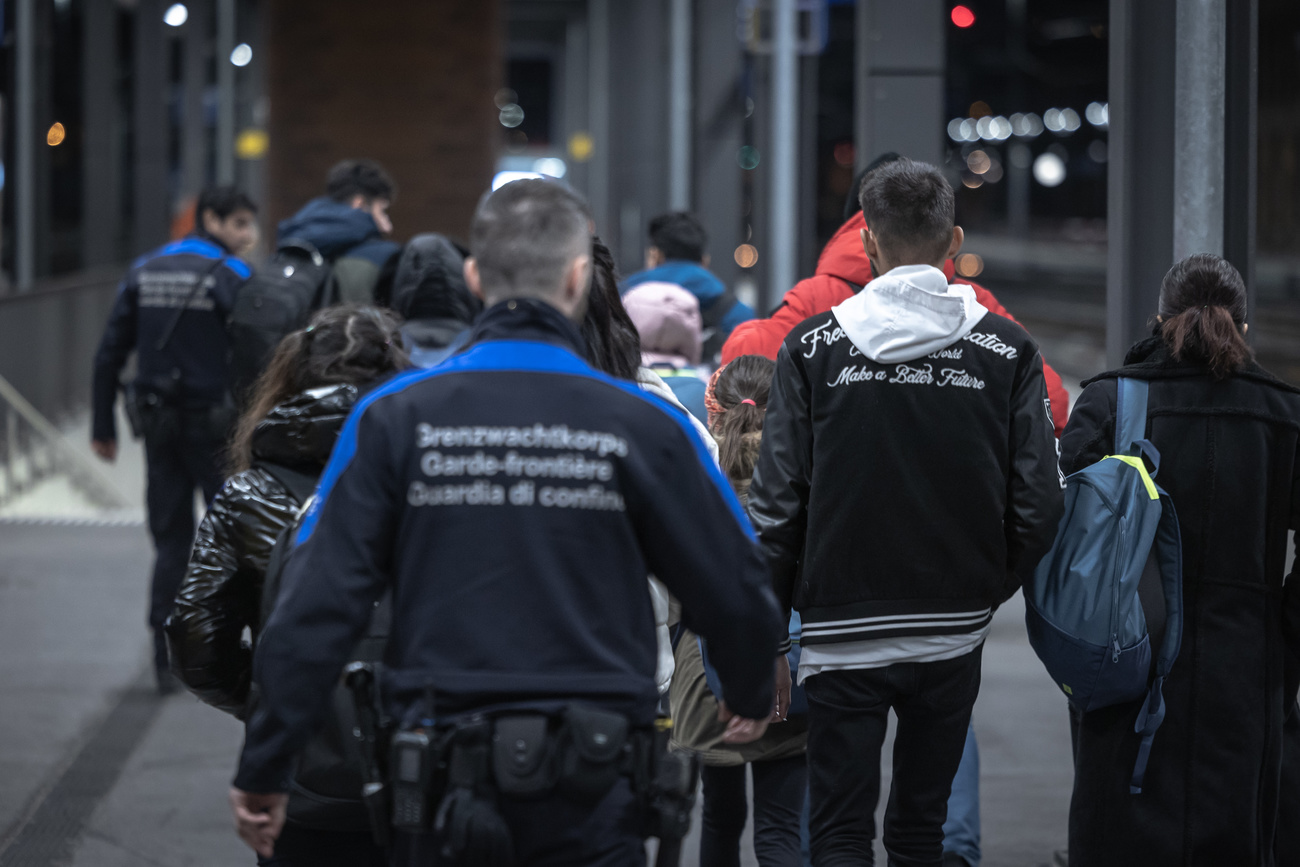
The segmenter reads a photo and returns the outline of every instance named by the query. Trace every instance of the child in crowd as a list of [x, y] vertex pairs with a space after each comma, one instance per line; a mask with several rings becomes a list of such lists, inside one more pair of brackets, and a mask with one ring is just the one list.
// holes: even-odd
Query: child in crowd
[[[699, 863], [704, 867], [739, 867], [740, 841], [747, 821], [746, 768], [752, 771], [754, 798], [754, 847], [760, 867], [796, 867], [803, 863], [800, 847], [800, 818], [806, 793], [806, 716], [795, 713], [752, 744], [736, 746], [722, 743], [724, 725], [718, 721], [718, 686], [707, 663], [707, 649], [694, 633], [682, 626], [677, 633], [675, 652], [676, 670], [669, 693], [675, 722], [674, 736], [680, 746], [699, 752], [703, 763], [703, 813]], [[760, 355], [740, 356], [713, 376], [706, 397], [710, 427], [719, 448], [719, 463], [743, 503], [747, 501], [750, 478], [758, 455], [774, 363]], [[784, 655], [775, 664], [790, 665]]]

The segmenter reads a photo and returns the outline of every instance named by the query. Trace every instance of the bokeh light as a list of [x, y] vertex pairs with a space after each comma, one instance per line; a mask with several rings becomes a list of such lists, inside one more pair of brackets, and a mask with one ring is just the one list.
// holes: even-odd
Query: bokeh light
[[855, 159], [855, 150], [852, 142], [841, 142], [834, 146], [833, 155], [836, 163], [842, 167], [852, 167]]
[[752, 170], [758, 167], [761, 157], [758, 149], [750, 145], [746, 145], [741, 147], [738, 153], [738, 162], [741, 168], [747, 170]]
[[50, 146], [58, 146], [66, 139], [66, 131], [64, 125], [59, 122], [54, 122], [47, 132], [46, 142]]
[[969, 279], [979, 276], [984, 269], [984, 263], [982, 259], [979, 255], [972, 253], [961, 253], [954, 261], [955, 270], [958, 275]]
[[746, 269], [752, 268], [757, 264], [758, 258], [758, 251], [753, 245], [746, 243], [738, 246], [735, 251], [734, 256], [735, 261], [739, 267]]
[[992, 164], [992, 160], [986, 152], [982, 150], [973, 150], [967, 157], [967, 166], [971, 172], [978, 175], [982, 175], [990, 169]]
[[956, 5], [951, 11], [951, 19], [954, 25], [960, 28], [967, 28], [973, 25], [976, 19], [974, 13], [967, 7], [963, 5]]
[[1045, 152], [1035, 159], [1032, 170], [1034, 178], [1042, 185], [1050, 188], [1059, 186], [1066, 178], [1066, 168], [1064, 160], [1054, 152]]
[[525, 115], [524, 110], [516, 103], [508, 103], [500, 109], [499, 120], [502, 126], [509, 128], [514, 128], [519, 126], [523, 122]]
[[183, 3], [175, 3], [170, 6], [164, 14], [164, 22], [168, 25], [174, 27], [179, 27], [185, 24], [188, 19], [188, 9]]
[[230, 62], [237, 67], [245, 67], [251, 62], [253, 55], [252, 48], [246, 43], [241, 43], [232, 50], [230, 57]]

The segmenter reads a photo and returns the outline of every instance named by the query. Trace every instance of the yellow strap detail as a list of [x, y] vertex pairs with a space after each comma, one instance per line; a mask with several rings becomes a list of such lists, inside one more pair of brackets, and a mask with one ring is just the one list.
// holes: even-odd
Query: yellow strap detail
[[1110, 455], [1103, 459], [1115, 459], [1127, 464], [1135, 469], [1140, 473], [1150, 499], [1155, 500], [1159, 499], [1159, 495], [1155, 484], [1148, 471], [1142, 458], [1137, 456], [1121, 455]]

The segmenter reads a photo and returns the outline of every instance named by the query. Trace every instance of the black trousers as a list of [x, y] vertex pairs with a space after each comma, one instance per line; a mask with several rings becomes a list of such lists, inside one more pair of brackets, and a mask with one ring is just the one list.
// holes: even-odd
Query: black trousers
[[803, 867], [800, 839], [800, 821], [807, 790], [807, 762], [804, 754], [789, 758], [723, 767], [704, 767], [702, 771], [703, 799], [700, 851], [700, 867], [739, 867], [741, 838], [748, 819], [747, 772], [752, 771], [754, 795], [754, 820], [753, 843], [759, 867]]
[[384, 867], [388, 863], [384, 851], [375, 844], [369, 832], [325, 831], [286, 821], [280, 836], [276, 841], [273, 855], [269, 858], [258, 857], [258, 867]]
[[885, 815], [883, 840], [891, 865], [942, 865], [943, 830], [952, 781], [960, 763], [971, 713], [980, 685], [981, 648], [957, 659], [926, 663], [901, 663], [881, 668], [824, 672], [806, 680], [810, 725], [808, 749], [811, 818], [810, 822], [812, 861], [815, 867], [874, 864], [875, 811], [879, 800], [881, 749], [886, 736], [888, 713], [893, 708], [898, 720], [893, 753], [893, 780]]
[[146, 429], [144, 438], [147, 473], [146, 499], [150, 532], [155, 546], [155, 555], [148, 622], [154, 631], [156, 656], [161, 648], [161, 656], [156, 662], [166, 663], [166, 650], [161, 629], [171, 610], [187, 565], [195, 534], [194, 491], [200, 488], [206, 501], [211, 502], [223, 484], [222, 462], [224, 457], [225, 431], [214, 424], [212, 413], [207, 410], [169, 411], [167, 417], [155, 419]]
[[[557, 794], [534, 800], [501, 800], [499, 810], [512, 833], [517, 867], [645, 867], [645, 848], [640, 832], [641, 816], [629, 783], [622, 779], [607, 796], [595, 805], [581, 805]], [[393, 867], [449, 867], [438, 856], [439, 843], [431, 834], [398, 833], [392, 860]], [[467, 864], [455, 867], [473, 867]]]

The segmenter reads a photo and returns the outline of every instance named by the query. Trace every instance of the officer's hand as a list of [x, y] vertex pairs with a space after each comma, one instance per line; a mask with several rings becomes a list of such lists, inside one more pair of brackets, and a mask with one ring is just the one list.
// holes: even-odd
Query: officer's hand
[[105, 462], [114, 463], [117, 455], [117, 444], [116, 440], [92, 440], [91, 445], [93, 453]]
[[724, 701], [719, 701], [718, 720], [727, 724], [722, 739], [724, 743], [737, 744], [743, 744], [755, 741], [762, 737], [768, 726], [768, 719], [756, 720], [743, 718], [735, 715], [729, 710]]
[[241, 839], [264, 859], [273, 856], [274, 844], [284, 826], [288, 796], [284, 793], [250, 793], [231, 787], [229, 798], [235, 819], [236, 829]]
[[770, 722], [780, 722], [785, 720], [789, 714], [792, 686], [792, 678], [788, 658], [783, 653], [775, 659], [775, 704]]

